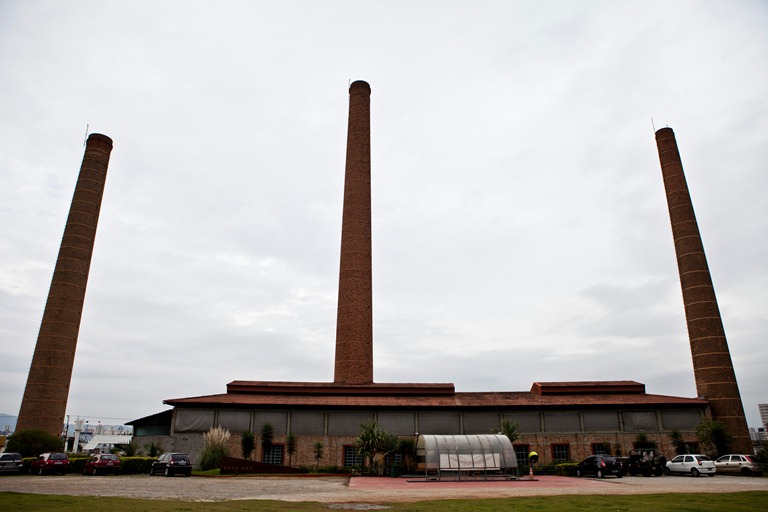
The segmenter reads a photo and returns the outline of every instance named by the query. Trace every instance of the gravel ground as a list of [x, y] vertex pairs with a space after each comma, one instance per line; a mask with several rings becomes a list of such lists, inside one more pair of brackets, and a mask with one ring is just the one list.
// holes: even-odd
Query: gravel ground
[[138, 475], [87, 477], [78, 475], [56, 476], [20, 476], [0, 476], [0, 491], [45, 494], [124, 497], [150, 499], [165, 499], [185, 501], [219, 501], [252, 499], [290, 501], [308, 501], [328, 503], [330, 508], [351, 508], [340, 504], [375, 504], [457, 498], [494, 498], [564, 494], [589, 494], [612, 495], [694, 492], [713, 492], [768, 491], [768, 478], [755, 478], [719, 475], [713, 478], [673, 477], [627, 477], [620, 479], [603, 479], [542, 476], [536, 481], [521, 480], [508, 482], [410, 482], [405, 479], [376, 478], [318, 477], [241, 477], [213, 478], [209, 477], [171, 478]]

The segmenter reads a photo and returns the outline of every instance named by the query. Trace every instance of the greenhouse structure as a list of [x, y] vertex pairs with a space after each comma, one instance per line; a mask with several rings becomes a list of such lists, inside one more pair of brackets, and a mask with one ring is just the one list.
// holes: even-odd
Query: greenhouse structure
[[418, 470], [423, 470], [427, 479], [435, 478], [439, 480], [445, 476], [455, 479], [517, 478], [518, 463], [513, 445], [507, 437], [500, 435], [420, 435], [417, 440]]

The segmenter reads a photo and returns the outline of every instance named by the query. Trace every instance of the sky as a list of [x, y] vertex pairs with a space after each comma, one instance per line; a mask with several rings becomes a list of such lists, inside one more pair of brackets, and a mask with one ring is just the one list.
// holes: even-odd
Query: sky
[[232, 380], [330, 382], [333, 372], [349, 83], [361, 79], [371, 84], [372, 206], [375, 382], [454, 382], [457, 391], [528, 391], [534, 381], [636, 380], [654, 395], [697, 396], [678, 274], [654, 132], [665, 125], [674, 128], [707, 256], [749, 425], [760, 426], [757, 403], [766, 403], [768, 305], [768, 1], [569, 1], [182, 1], [0, 0], [0, 414], [17, 415], [82, 155], [86, 133], [103, 133], [114, 140], [90, 273], [67, 410], [70, 417], [115, 424], [166, 410], [162, 400], [222, 393]]

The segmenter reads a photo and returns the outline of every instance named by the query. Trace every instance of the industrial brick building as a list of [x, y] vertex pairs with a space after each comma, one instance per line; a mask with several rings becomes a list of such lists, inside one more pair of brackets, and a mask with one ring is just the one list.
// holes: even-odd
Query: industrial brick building
[[257, 460], [288, 461], [284, 450], [286, 434], [296, 435], [298, 449], [293, 461], [296, 465], [315, 465], [312, 446], [319, 441], [325, 446], [321, 464], [351, 466], [355, 459], [352, 447], [362, 424], [375, 420], [386, 431], [405, 437], [427, 434], [486, 434], [498, 432], [502, 419], [518, 422], [523, 436], [513, 445], [522, 464], [530, 451], [537, 451], [544, 462], [575, 460], [606, 449], [628, 453], [640, 432], [656, 443], [662, 452], [672, 453], [670, 434], [673, 429], [680, 431], [686, 441], [695, 444], [694, 428], [708, 412], [707, 400], [647, 394], [643, 384], [630, 381], [607, 382], [535, 383], [528, 392], [455, 392], [453, 384], [392, 384], [338, 385], [330, 383], [262, 382], [235, 381], [228, 384], [224, 394], [164, 400], [173, 410], [130, 422], [141, 445], [153, 441], [168, 449], [188, 452], [194, 457], [202, 449], [202, 434], [217, 425], [232, 431], [231, 452], [239, 454], [239, 434], [247, 431], [258, 432], [267, 421], [274, 427], [274, 445], [270, 454], [256, 453]]
[[334, 381], [329, 383], [236, 381], [228, 383], [226, 393], [164, 400], [171, 410], [131, 422], [137, 440], [157, 442], [167, 449], [189, 452], [195, 458], [202, 448], [202, 434], [217, 425], [232, 431], [232, 453], [239, 453], [239, 432], [258, 432], [264, 423], [271, 423], [275, 434], [270, 454], [257, 453], [257, 459], [278, 463], [285, 462], [284, 444], [287, 434], [295, 434], [298, 444], [294, 465], [314, 465], [313, 447], [319, 440], [324, 447], [321, 465], [351, 465], [357, 461], [352, 447], [361, 425], [375, 419], [384, 430], [402, 437], [424, 435], [487, 434], [499, 431], [503, 419], [518, 422], [523, 437], [515, 443], [515, 453], [522, 460], [530, 450], [538, 452], [543, 462], [574, 460], [609, 449], [626, 453], [633, 448], [639, 433], [656, 444], [662, 453], [672, 454], [671, 433], [676, 429], [695, 450], [695, 427], [709, 414], [725, 423], [735, 437], [734, 449], [748, 451], [750, 444], [741, 401], [712, 285], [672, 130], [664, 127], [656, 134], [675, 243], [699, 398], [674, 397], [646, 393], [644, 384], [632, 381], [560, 382], [535, 382], [529, 391], [457, 392], [452, 384], [375, 383], [373, 377], [373, 344], [371, 262], [370, 149], [370, 87], [365, 81], [351, 83], [345, 180]]

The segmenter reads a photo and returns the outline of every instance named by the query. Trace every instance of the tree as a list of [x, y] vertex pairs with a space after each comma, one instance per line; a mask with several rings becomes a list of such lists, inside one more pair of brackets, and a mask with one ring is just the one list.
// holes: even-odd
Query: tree
[[658, 446], [656, 442], [648, 439], [647, 435], [643, 432], [639, 432], [636, 436], [635, 441], [635, 448], [639, 450], [650, 450], [657, 451]]
[[359, 425], [362, 429], [355, 441], [355, 452], [363, 458], [363, 463], [368, 458], [368, 467], [372, 472], [374, 468], [374, 459], [381, 446], [386, 433], [378, 426], [377, 422], [372, 420], [368, 423]]
[[712, 458], [716, 458], [720, 455], [730, 453], [730, 445], [733, 441], [733, 436], [731, 436], [724, 424], [709, 417], [703, 420], [696, 428], [696, 433], [703, 450], [708, 455]]
[[313, 449], [313, 454], [316, 461], [316, 468], [317, 466], [318, 468], [320, 459], [323, 457], [323, 443], [319, 441], [318, 441], [314, 444]]
[[274, 428], [270, 422], [266, 422], [261, 426], [260, 435], [261, 439], [262, 455], [262, 461], [266, 463], [272, 463], [271, 450], [273, 444]]
[[141, 451], [135, 438], [132, 438], [130, 442], [125, 444], [116, 444], [115, 448], [123, 453], [126, 457], [132, 457], [138, 455]]
[[249, 430], [241, 434], [241, 450], [243, 459], [247, 460], [251, 460], [251, 454], [255, 448], [255, 434]]
[[156, 457], [161, 454], [164, 450], [163, 446], [159, 443], [154, 440], [144, 446], [144, 448], [147, 452], [147, 457]]
[[200, 461], [200, 465], [203, 470], [215, 469], [220, 467], [221, 459], [229, 455], [229, 451], [227, 447], [227, 443], [231, 435], [229, 431], [219, 426], [212, 428], [203, 435], [204, 446], [201, 452]]
[[517, 421], [513, 422], [508, 419], [502, 419], [500, 426], [500, 434], [505, 435], [510, 441], [512, 443], [521, 438], [522, 438], [522, 434], [520, 434], [518, 430], [521, 424]]
[[286, 441], [285, 450], [288, 455], [289, 459], [289, 468], [292, 464], [292, 456], [296, 453], [297, 449], [297, 439], [295, 435], [291, 433], [286, 436]]
[[687, 453], [685, 443], [679, 430], [673, 429], [670, 436], [671, 443], [675, 451], [676, 455], [682, 455]]
[[58, 452], [63, 450], [64, 446], [63, 440], [42, 430], [34, 429], [26, 429], [14, 433], [8, 440], [6, 446], [6, 451], [19, 453], [24, 457], [35, 457], [46, 452]]

